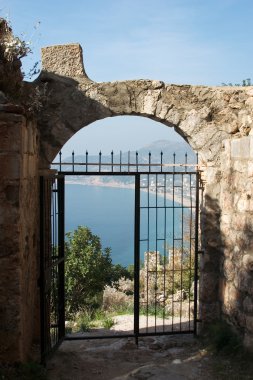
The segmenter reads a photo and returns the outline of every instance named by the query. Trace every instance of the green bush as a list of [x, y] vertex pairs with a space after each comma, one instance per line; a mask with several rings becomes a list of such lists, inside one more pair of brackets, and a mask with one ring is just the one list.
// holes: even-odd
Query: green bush
[[78, 312], [90, 312], [100, 308], [102, 304], [104, 287], [116, 282], [122, 277], [131, 277], [127, 269], [118, 264], [116, 265], [112, 264], [111, 253], [110, 248], [102, 249], [100, 238], [92, 233], [88, 227], [80, 226], [74, 231], [66, 234], [67, 238], [65, 245], [66, 258], [65, 265], [65, 285], [66, 307], [66, 314], [67, 318], [73, 319]]
[[115, 325], [115, 323], [113, 319], [114, 318], [112, 318], [108, 316], [109, 317], [107, 317], [102, 321], [102, 325], [105, 329], [109, 329]]

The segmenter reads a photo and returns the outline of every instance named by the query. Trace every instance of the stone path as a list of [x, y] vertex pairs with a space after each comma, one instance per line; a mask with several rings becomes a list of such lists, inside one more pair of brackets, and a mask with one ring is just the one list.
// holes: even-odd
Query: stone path
[[65, 341], [53, 357], [48, 363], [48, 375], [50, 380], [128, 380], [144, 380], [148, 379], [157, 380], [183, 380], [187, 379], [198, 380], [202, 379], [209, 380], [217, 380], [210, 374], [210, 368], [212, 359], [205, 351], [200, 349], [198, 341], [191, 335], [178, 335], [173, 336], [147, 337], [140, 339], [138, 348], [134, 343], [134, 339], [126, 338], [120, 338], [78, 341]]

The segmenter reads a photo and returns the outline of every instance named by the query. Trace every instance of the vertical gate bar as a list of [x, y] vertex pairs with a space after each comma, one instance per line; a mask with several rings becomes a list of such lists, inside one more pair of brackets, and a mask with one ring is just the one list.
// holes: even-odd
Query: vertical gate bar
[[190, 172], [189, 176], [190, 184], [189, 188], [190, 190], [190, 212], [189, 231], [189, 274], [190, 272], [189, 279], [189, 284], [188, 288], [189, 294], [189, 307], [188, 311], [189, 317], [189, 329], [190, 331], [191, 320], [190, 315], [191, 317], [191, 296], [192, 276], [192, 232], [192, 223], [193, 217], [192, 208], [193, 210], [192, 198], [193, 194], [192, 193], [192, 175]]
[[135, 214], [134, 237], [134, 328], [135, 342], [138, 346], [139, 328], [139, 305], [140, 293], [139, 282], [140, 260], [140, 175], [136, 173], [135, 178]]
[[199, 180], [200, 180], [199, 176], [199, 172], [197, 169], [196, 174], [196, 195], [195, 216], [195, 255], [194, 286], [194, 333], [196, 336], [197, 332], [197, 311], [198, 291], [198, 279], [199, 281], [198, 274], [198, 248], [199, 250], [198, 243], [198, 237], [199, 217]]
[[[59, 301], [57, 285], [55, 283], [55, 279], [57, 275], [57, 269], [55, 266], [55, 262], [56, 250], [58, 247], [58, 222], [57, 224], [58, 218], [58, 179], [52, 182], [51, 209], [50, 211], [51, 215], [51, 230], [50, 243], [51, 251], [49, 252], [50, 258], [49, 256], [50, 276], [50, 302], [52, 309], [54, 313], [52, 321], [52, 312], [50, 309], [50, 336], [51, 334], [51, 326], [57, 323], [58, 325], [58, 313], [59, 315], [58, 309]], [[53, 348], [57, 339], [58, 327], [54, 327], [52, 332], [53, 336], [53, 339], [51, 339], [51, 348]]]
[[113, 173], [113, 169], [114, 157], [114, 153], [115, 152], [111, 151], [111, 170]]
[[44, 177], [41, 176], [40, 179], [40, 275], [39, 279], [40, 291], [40, 324], [41, 332], [40, 336], [41, 342], [40, 341], [41, 351], [41, 363], [45, 365], [45, 352], [46, 348], [45, 335], [45, 330], [46, 326], [45, 321], [45, 251], [44, 238], [45, 240], [44, 221], [45, 217], [44, 208], [45, 195], [44, 188]]
[[51, 218], [51, 252], [49, 253], [51, 257], [50, 258], [50, 262], [52, 265], [52, 256], [56, 255], [55, 249], [56, 250], [58, 245], [57, 228], [57, 209], [58, 189], [58, 183], [56, 179], [54, 183], [53, 181], [51, 185], [52, 187], [52, 194], [48, 194], [51, 198], [51, 208], [50, 212]]
[[58, 265], [58, 277], [59, 275], [58, 294], [59, 300], [58, 307], [59, 307], [58, 311], [59, 315], [58, 314], [59, 320], [59, 340], [65, 336], [65, 300], [64, 277], [64, 270], [65, 265], [64, 261], [65, 247], [65, 217], [64, 213], [65, 193], [65, 177], [59, 177], [58, 180], [58, 245], [59, 253], [58, 251], [59, 258], [63, 258]]
[[163, 264], [163, 293], [164, 291], [163, 298], [163, 333], [165, 330], [165, 309], [166, 291], [166, 248], [167, 250], [166, 243], [166, 230], [167, 226], [166, 213], [166, 199], [167, 187], [166, 181], [167, 177], [165, 173], [164, 176], [164, 249], [163, 253], [164, 257]]
[[187, 153], [185, 153], [185, 172], [187, 172], [187, 169], [188, 157]]
[[[146, 287], [146, 332], [148, 332], [149, 324], [149, 260], [150, 254], [149, 256], [150, 244], [150, 174], [147, 174], [148, 183], [147, 196], [147, 214], [148, 212], [147, 219], [148, 217], [147, 224], [147, 253], [146, 257], [147, 263], [146, 268], [147, 272]], [[150, 166], [149, 169], [150, 171]]]
[[72, 170], [74, 173], [75, 167], [74, 166], [75, 158], [75, 156], [74, 158], [75, 154], [73, 150], [72, 152]]
[[181, 219], [182, 217], [181, 224], [181, 255], [180, 274], [181, 291], [180, 306], [180, 331], [182, 331], [182, 310], [183, 290], [183, 264], [184, 244], [184, 173], [182, 173], [181, 176]]
[[101, 150], [100, 149], [99, 156], [99, 172], [101, 172], [101, 160], [102, 156], [101, 158], [102, 154]]
[[156, 333], [157, 325], [157, 292], [158, 276], [158, 272], [157, 274], [158, 268], [158, 202], [157, 198], [158, 194], [158, 188], [157, 190], [158, 185], [158, 181], [157, 174], [155, 176], [156, 179], [155, 182], [156, 189], [155, 193], [156, 199], [155, 212], [156, 210], [155, 217], [155, 233], [156, 237], [155, 248], [156, 253], [155, 266], [155, 331]]
[[59, 171], [63, 170], [62, 169], [62, 153], [60, 150], [59, 155]]
[[51, 318], [50, 307], [52, 284], [52, 271], [51, 273], [52, 267], [52, 231], [51, 227], [52, 219], [51, 213], [53, 208], [52, 201], [53, 194], [52, 190], [54, 181], [53, 178], [47, 178], [45, 184], [46, 184], [45, 189], [45, 197], [46, 201], [45, 202], [44, 207], [46, 211], [45, 216], [45, 235], [46, 249], [45, 272], [45, 296], [46, 294], [45, 303], [45, 309], [46, 331], [46, 338], [45, 336], [46, 344], [46, 356], [50, 353], [52, 347], [51, 328]]
[[172, 332], [174, 329], [174, 294], [175, 266], [175, 169], [176, 155], [174, 151], [173, 156], [173, 179], [172, 188], [173, 186], [172, 197], [173, 202], [172, 209]]

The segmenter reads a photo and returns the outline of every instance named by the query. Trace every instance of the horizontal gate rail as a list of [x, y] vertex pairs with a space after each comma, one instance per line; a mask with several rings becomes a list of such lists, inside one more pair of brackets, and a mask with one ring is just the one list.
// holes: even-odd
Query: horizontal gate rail
[[56, 161], [52, 164], [52, 168], [55, 169], [63, 174], [72, 174], [85, 175], [85, 173], [89, 173], [91, 175], [96, 175], [96, 173], [104, 173], [108, 175], [120, 174], [125, 175], [137, 173], [142, 174], [152, 173], [156, 174], [166, 173], [171, 170], [175, 171], [176, 167], [179, 175], [182, 171], [187, 172], [198, 170], [198, 155], [197, 153], [195, 162], [189, 163], [188, 160], [188, 154], [186, 153], [184, 157], [184, 162], [176, 163], [176, 153], [173, 154], [173, 159], [171, 163], [164, 163], [164, 153], [161, 151], [159, 155], [159, 161], [156, 154], [156, 158], [157, 162], [152, 161], [152, 156], [150, 151], [145, 159], [143, 155], [142, 156], [137, 152], [118, 153], [116, 156], [112, 150], [111, 154], [103, 157], [101, 152], [98, 154], [98, 160], [96, 156], [91, 156], [91, 161], [88, 153], [86, 150], [85, 158], [80, 159], [80, 155], [76, 156], [73, 150], [71, 157], [63, 161], [61, 151], [57, 156]]
[[[65, 176], [133, 176], [133, 177], [138, 173], [134, 172], [119, 172], [111, 171], [105, 172], [107, 171], [101, 172], [93, 171], [89, 172], [83, 171], [59, 171], [58, 173]], [[139, 171], [138, 174], [143, 175], [153, 175], [172, 174], [176, 175], [189, 174], [195, 174], [197, 170], [194, 170], [190, 171], [171, 171], [165, 172], [155, 171], [153, 172]]]

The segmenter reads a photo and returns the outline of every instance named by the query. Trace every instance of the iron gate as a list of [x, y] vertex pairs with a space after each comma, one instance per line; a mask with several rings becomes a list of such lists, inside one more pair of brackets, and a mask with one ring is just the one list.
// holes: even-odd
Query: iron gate
[[[137, 344], [139, 336], [188, 333], [196, 333], [198, 318], [197, 302], [199, 241], [198, 241], [200, 174], [196, 166], [187, 163], [187, 154], [183, 164], [176, 164], [175, 153], [172, 164], [164, 164], [162, 152], [158, 163], [152, 163], [150, 152], [146, 162], [139, 162], [138, 152], [132, 164], [129, 152], [126, 161], [121, 153], [116, 158], [112, 152], [109, 162], [103, 159], [100, 152], [98, 161], [90, 160], [86, 151], [85, 162], [76, 162], [74, 152], [70, 162], [62, 162], [60, 153], [58, 163], [53, 164], [58, 170], [57, 174], [47, 178], [41, 176], [41, 267], [40, 271], [41, 297], [41, 339], [42, 359], [45, 360], [49, 353], [60, 344], [63, 339], [73, 340], [82, 339], [125, 337], [134, 337]], [[134, 243], [134, 304], [133, 331], [100, 336], [99, 334], [65, 335], [64, 284], [64, 249], [65, 233], [64, 228], [65, 218], [64, 214], [65, 204], [64, 205], [65, 178], [71, 176], [134, 176], [135, 200]]]
[[47, 356], [51, 353], [52, 349], [57, 347], [61, 342], [65, 335], [65, 317], [64, 294], [64, 177], [49, 176], [40, 178], [40, 282], [40, 307], [41, 337], [41, 358], [43, 363]]

